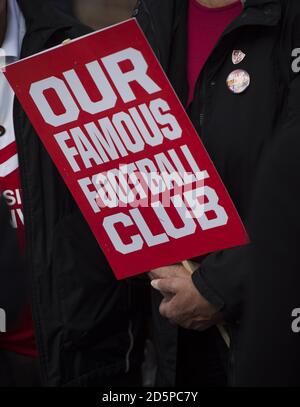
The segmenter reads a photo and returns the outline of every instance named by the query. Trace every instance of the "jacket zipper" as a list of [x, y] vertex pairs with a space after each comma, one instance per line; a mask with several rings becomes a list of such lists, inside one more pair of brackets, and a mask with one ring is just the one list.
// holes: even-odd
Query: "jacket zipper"
[[24, 215], [24, 219], [26, 243], [26, 268], [25, 272], [28, 272], [30, 280], [32, 304], [31, 308], [35, 331], [35, 337], [38, 353], [38, 358], [40, 366], [40, 372], [44, 383], [47, 383], [47, 378], [46, 369], [43, 368], [43, 363], [46, 363], [45, 353], [43, 350], [43, 346], [39, 334], [41, 330], [40, 320], [37, 309], [38, 307], [34, 305], [38, 303], [36, 292], [34, 288], [34, 284], [32, 256], [32, 241], [31, 234], [32, 236], [31, 226], [32, 222], [29, 207], [30, 207], [27, 192], [27, 172], [26, 165], [23, 153], [23, 143], [21, 135], [22, 129], [19, 122], [20, 118], [21, 108], [19, 103], [15, 97], [13, 109], [14, 124], [19, 163], [19, 170], [21, 182], [22, 194], [22, 203]]

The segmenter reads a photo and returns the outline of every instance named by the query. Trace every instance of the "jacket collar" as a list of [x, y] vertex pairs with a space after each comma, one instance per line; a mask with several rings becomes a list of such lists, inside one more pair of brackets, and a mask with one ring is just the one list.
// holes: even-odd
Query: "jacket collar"
[[245, 5], [246, 7], [261, 6], [265, 4], [272, 3], [277, 3], [280, 1], [278, 0], [241, 0]]
[[57, 29], [66, 27], [74, 25], [75, 20], [67, 15], [61, 12], [46, 1], [34, 0], [17, 0], [17, 1], [26, 21], [27, 29], [29, 31], [35, 31], [47, 29]]
[[[244, 0], [244, 10], [237, 20], [243, 20], [245, 25], [259, 25], [272, 26], [277, 25], [281, 17], [281, 7], [280, 0]], [[241, 21], [239, 21], [240, 25], [243, 25]]]
[[46, 1], [34, 0], [17, 0], [17, 1], [25, 19], [26, 27], [26, 33], [23, 44], [21, 56], [22, 58], [38, 52], [44, 49], [48, 43], [49, 40], [56, 32], [70, 29], [71, 27], [80, 25], [77, 21], [61, 12]]

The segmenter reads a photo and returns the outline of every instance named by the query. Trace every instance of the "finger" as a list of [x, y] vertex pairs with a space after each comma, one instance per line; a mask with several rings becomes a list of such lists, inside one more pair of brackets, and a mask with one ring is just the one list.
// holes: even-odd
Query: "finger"
[[161, 292], [160, 292], [162, 296], [163, 294], [163, 299], [162, 301], [168, 302], [172, 300], [174, 298], [174, 294], [169, 293], [165, 292]]
[[171, 265], [173, 266], [164, 267], [152, 270], [151, 273], [152, 278], [160, 279], [165, 278], [179, 278], [190, 277], [190, 272], [185, 269], [182, 265]]
[[65, 39], [62, 43], [62, 45], [66, 45], [70, 43], [72, 40], [69, 38]]
[[174, 318], [173, 316], [173, 312], [172, 305], [170, 305], [170, 301], [162, 301], [159, 307], [159, 311], [161, 315], [165, 318], [169, 319], [173, 323]]
[[151, 284], [153, 288], [161, 292], [166, 293], [172, 294], [176, 294], [178, 290], [178, 286], [177, 279], [171, 278], [167, 278], [165, 279], [158, 279], [151, 281]]
[[176, 269], [176, 266], [172, 266], [158, 268], [151, 271], [151, 275], [153, 279], [171, 278], [174, 274]]
[[177, 297], [178, 296], [174, 295], [173, 296], [169, 301], [165, 300], [162, 301], [159, 308], [159, 311], [161, 315], [169, 320], [172, 324], [177, 324], [177, 326], [182, 319], [182, 316], [180, 310], [178, 307], [177, 301]]
[[154, 273], [152, 272], [150, 272], [147, 274], [150, 280], [154, 280], [156, 278]]

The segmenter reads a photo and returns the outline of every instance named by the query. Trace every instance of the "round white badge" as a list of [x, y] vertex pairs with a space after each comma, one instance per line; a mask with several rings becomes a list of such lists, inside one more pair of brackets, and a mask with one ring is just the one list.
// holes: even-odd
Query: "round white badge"
[[239, 69], [230, 73], [227, 79], [227, 85], [231, 92], [235, 93], [233, 94], [238, 94], [242, 93], [249, 87], [250, 83], [250, 76], [248, 72], [244, 70]]

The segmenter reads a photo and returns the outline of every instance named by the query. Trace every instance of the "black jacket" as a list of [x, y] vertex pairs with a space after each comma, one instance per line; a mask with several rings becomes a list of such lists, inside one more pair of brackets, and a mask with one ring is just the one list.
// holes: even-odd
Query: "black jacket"
[[[299, 345], [300, 309], [300, 268], [299, 245], [300, 223], [299, 211], [300, 201], [299, 185], [300, 163], [300, 140], [299, 136], [300, 116], [300, 106], [299, 101], [290, 113], [290, 119], [287, 125], [288, 133], [286, 138], [278, 139], [260, 171], [255, 190], [255, 199], [253, 205], [255, 215], [250, 218], [249, 231], [256, 244], [252, 249], [252, 255], [247, 265], [250, 273], [249, 298], [245, 312], [244, 323], [241, 330], [241, 342], [237, 360], [236, 384], [242, 386], [300, 386], [300, 349]], [[294, 89], [294, 98], [299, 100], [300, 88], [300, 83]]]
[[4, 310], [6, 317], [6, 330], [13, 329], [21, 314], [22, 309], [26, 304], [28, 292], [27, 276], [24, 269], [23, 259], [21, 255], [16, 255], [19, 251], [18, 237], [16, 231], [11, 227], [9, 212], [5, 200], [0, 196], [0, 228], [1, 234], [0, 257], [0, 309]]
[[[298, 107], [300, 99], [296, 97], [296, 90], [299, 85], [299, 76], [291, 70], [292, 50], [300, 46], [300, 2], [296, 0], [245, 0], [243, 13], [226, 29], [205, 65], [197, 83], [193, 102], [189, 110], [190, 117], [228, 190], [246, 226], [252, 209], [253, 188], [259, 167], [264, 159], [265, 153], [277, 138], [288, 138], [288, 125], [292, 111]], [[188, 88], [186, 71], [187, 49], [187, 0], [167, 0], [160, 2], [153, 0], [141, 0], [134, 14], [137, 18], [183, 104], [187, 101]], [[204, 260], [199, 271], [193, 274], [194, 284], [206, 298], [223, 310], [228, 321], [235, 322], [241, 318], [245, 284], [247, 280], [247, 268], [243, 266], [251, 255], [247, 246], [212, 254]], [[230, 92], [226, 84], [226, 79], [231, 72], [238, 68], [246, 70], [250, 74], [251, 84], [244, 93], [237, 95]], [[167, 343], [166, 349], [170, 352], [161, 352], [163, 366], [168, 373], [165, 377], [167, 383], [171, 382], [175, 362], [176, 340], [172, 342], [171, 335], [159, 340]], [[247, 56], [238, 66], [232, 63], [232, 50], [242, 50]], [[300, 133], [300, 124], [295, 121], [296, 128]], [[160, 342], [160, 350], [164, 346]]]
[[[26, 259], [31, 278], [33, 315], [34, 319], [42, 377], [45, 384], [53, 386], [90, 385], [99, 385], [109, 382], [112, 377], [123, 374], [131, 369], [138, 369], [142, 353], [140, 337], [142, 331], [140, 320], [145, 300], [138, 299], [135, 280], [117, 282], [89, 228], [19, 103], [16, 99], [13, 113], [20, 165], [26, 235]], [[67, 38], [74, 38], [89, 32], [90, 30], [48, 5], [46, 1], [30, 0], [17, 0], [26, 19], [27, 30], [22, 47], [22, 58], [59, 44]]]

